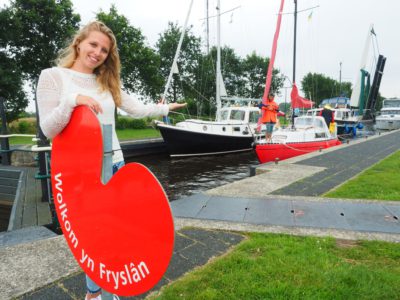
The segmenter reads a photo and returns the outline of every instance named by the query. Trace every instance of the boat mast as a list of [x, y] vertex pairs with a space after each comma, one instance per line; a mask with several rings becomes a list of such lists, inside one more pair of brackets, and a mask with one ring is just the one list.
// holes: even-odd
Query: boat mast
[[209, 2], [210, 1], [206, 0], [206, 42], [207, 52], [207, 56], [209, 53]]
[[220, 98], [220, 89], [221, 59], [220, 38], [220, 11], [221, 13], [220, 4], [220, 0], [218, 0], [217, 3], [217, 52], [216, 73], [216, 106], [217, 104], [216, 119], [218, 121], [220, 121], [221, 99]]
[[296, 79], [295, 81], [296, 73], [296, 45], [297, 27], [297, 0], [294, 0], [295, 7], [294, 14], [294, 42], [293, 59], [293, 79], [292, 81], [294, 85], [296, 81]]
[[162, 100], [166, 101], [166, 96], [171, 83], [173, 74], [178, 72], [177, 63], [177, 62], [180, 52], [184, 36], [186, 33], [187, 24], [188, 22], [194, 0], [192, 0], [190, 4], [189, 8], [184, 25], [182, 29], [182, 30], [175, 55], [173, 61], [171, 69], [167, 81], [162, 98]]
[[[297, 24], [297, 0], [294, 0], [295, 7], [294, 14], [294, 35], [293, 62], [293, 71], [292, 84], [294, 85], [296, 81], [296, 50]], [[292, 116], [291, 120], [292, 124], [292, 127], [294, 127], [294, 108], [292, 108]]]

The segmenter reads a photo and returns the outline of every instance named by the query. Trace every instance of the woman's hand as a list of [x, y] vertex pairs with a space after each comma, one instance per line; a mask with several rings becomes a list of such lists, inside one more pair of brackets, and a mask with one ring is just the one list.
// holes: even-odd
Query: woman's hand
[[103, 112], [101, 105], [97, 101], [92, 98], [88, 96], [82, 95], [79, 94], [76, 98], [76, 104], [79, 105], [86, 105], [93, 110], [96, 114], [100, 113], [104, 113]]
[[187, 103], [169, 103], [168, 106], [170, 111], [182, 108], [183, 107], [187, 106]]

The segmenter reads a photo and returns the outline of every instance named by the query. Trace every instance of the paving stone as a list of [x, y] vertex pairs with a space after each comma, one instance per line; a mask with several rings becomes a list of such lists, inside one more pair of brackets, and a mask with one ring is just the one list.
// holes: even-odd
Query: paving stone
[[172, 281], [178, 278], [193, 268], [194, 268], [195, 264], [191, 262], [188, 258], [184, 258], [184, 257], [177, 253], [174, 253], [171, 259], [171, 261], [167, 270], [165, 274], [164, 275], [165, 278]]
[[196, 218], [203, 219], [210, 219], [228, 221], [243, 221], [245, 210], [247, 206], [248, 200], [244, 198], [239, 198], [217, 197], [211, 197], [208, 201], [205, 207], [204, 206], [196, 216]]
[[239, 234], [224, 231], [212, 230], [208, 230], [193, 228], [187, 229], [183, 228], [185, 229], [180, 230], [180, 233], [204, 244], [208, 245], [212, 244], [210, 239], [220, 240], [229, 245], [232, 245], [237, 243], [243, 239], [243, 236]]
[[71, 295], [73, 295], [81, 299], [84, 299], [86, 292], [86, 277], [84, 272], [79, 273], [62, 280], [60, 283], [68, 292]]
[[173, 201], [170, 203], [172, 212], [175, 218], [176, 217], [181, 217], [194, 218], [199, 212], [207, 203], [210, 197], [206, 195], [202, 194], [196, 194], [196, 195], [188, 197]]
[[161, 287], [169, 283], [168, 279], [162, 278], [151, 290], [147, 292], [140, 295], [134, 296], [125, 297], [123, 296], [119, 296], [120, 300], [132, 300], [145, 299], [150, 293], [155, 292], [161, 289]]
[[184, 236], [179, 232], [176, 232], [175, 237], [174, 252], [178, 252], [187, 247], [195, 243], [195, 241]]
[[208, 262], [209, 259], [214, 256], [220, 255], [221, 253], [215, 250], [212, 250], [208, 247], [200, 243], [196, 243], [180, 252], [180, 255], [185, 258], [189, 260], [194, 266], [198, 266], [203, 265]]
[[[395, 218], [396, 216], [397, 220], [400, 220], [400, 205], [396, 205], [385, 204], [383, 205]], [[400, 204], [400, 202], [398, 203]]]
[[189, 230], [182, 230], [181, 233], [183, 234], [187, 233], [187, 235], [191, 237], [191, 238], [207, 247], [212, 253], [217, 253], [221, 254], [228, 249], [231, 245], [232, 244], [228, 244], [224, 242], [226, 241], [220, 239], [219, 237], [220, 235], [218, 231], [212, 231], [200, 230], [193, 229]]
[[345, 218], [340, 215], [340, 209], [335, 202], [317, 202], [293, 201], [293, 206], [294, 210], [293, 214], [296, 226], [300, 226], [322, 228], [329, 228], [344, 229], [348, 230], [351, 229]]
[[295, 226], [293, 215], [291, 214], [292, 206], [292, 202], [289, 200], [258, 199], [253, 199], [249, 202], [244, 221], [247, 223], [262, 224], [284, 226]]
[[27, 243], [48, 238], [58, 236], [44, 226], [32, 226], [24, 228], [0, 233], [0, 247], [13, 246], [18, 244]]
[[44, 288], [41, 289], [35, 292], [28, 294], [25, 295], [18, 299], [25, 300], [71, 300], [75, 299], [62, 290], [59, 286], [55, 285], [51, 285], [51, 286]]
[[343, 202], [337, 205], [342, 211], [346, 219], [352, 230], [358, 231], [377, 232], [395, 233], [400, 234], [400, 223], [392, 217], [392, 216], [383, 206], [379, 204], [365, 203], [356, 203], [358, 204], [350, 203]]

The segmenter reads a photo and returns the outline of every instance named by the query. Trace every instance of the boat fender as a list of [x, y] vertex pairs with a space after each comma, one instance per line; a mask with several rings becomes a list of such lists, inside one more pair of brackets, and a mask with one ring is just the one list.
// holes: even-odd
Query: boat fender
[[357, 129], [355, 125], [352, 129], [352, 135], [355, 136], [356, 136], [357, 132]]
[[359, 123], [356, 125], [357, 129], [363, 129], [364, 127], [365, 126], [361, 123]]
[[344, 129], [346, 133], [346, 134], [350, 133], [351, 127], [350, 129], [347, 123], [345, 123]]

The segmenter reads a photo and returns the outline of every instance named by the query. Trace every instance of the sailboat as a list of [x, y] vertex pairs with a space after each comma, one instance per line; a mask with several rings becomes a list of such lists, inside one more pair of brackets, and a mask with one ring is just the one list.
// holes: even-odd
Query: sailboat
[[[295, 118], [292, 112], [292, 126], [284, 128], [279, 128], [273, 132], [270, 141], [264, 138], [258, 139], [255, 143], [255, 152], [260, 163], [287, 159], [292, 157], [342, 144], [337, 137], [336, 130], [331, 133], [324, 119], [319, 116], [300, 116]], [[295, 18], [294, 43], [293, 81], [291, 96], [291, 105], [293, 110], [296, 108], [312, 108], [313, 102], [300, 96], [295, 81], [296, 42], [297, 0], [295, 0], [295, 10], [294, 14]], [[268, 71], [266, 84], [263, 101], [266, 101], [269, 91], [272, 74], [272, 70], [276, 51], [283, 8], [284, 0], [281, 0], [281, 4], [279, 12], [272, 50], [271, 59]]]
[[[217, 108], [215, 121], [207, 121], [196, 119], [187, 119], [174, 125], [165, 122], [157, 121], [156, 125], [160, 132], [166, 144], [170, 157], [178, 157], [208, 155], [221, 154], [248, 151], [252, 151], [253, 136], [256, 131], [260, 112], [258, 108], [254, 104], [254, 99], [230, 98], [226, 97], [226, 93], [221, 73], [220, 25], [220, 1], [218, 1], [217, 8], [217, 57], [216, 70], [216, 98]], [[227, 105], [222, 108], [222, 97]], [[238, 105], [238, 103], [247, 103], [244, 105]], [[180, 46], [178, 45], [176, 57]], [[184, 27], [182, 34], [186, 31]], [[176, 64], [175, 58], [173, 65]]]

